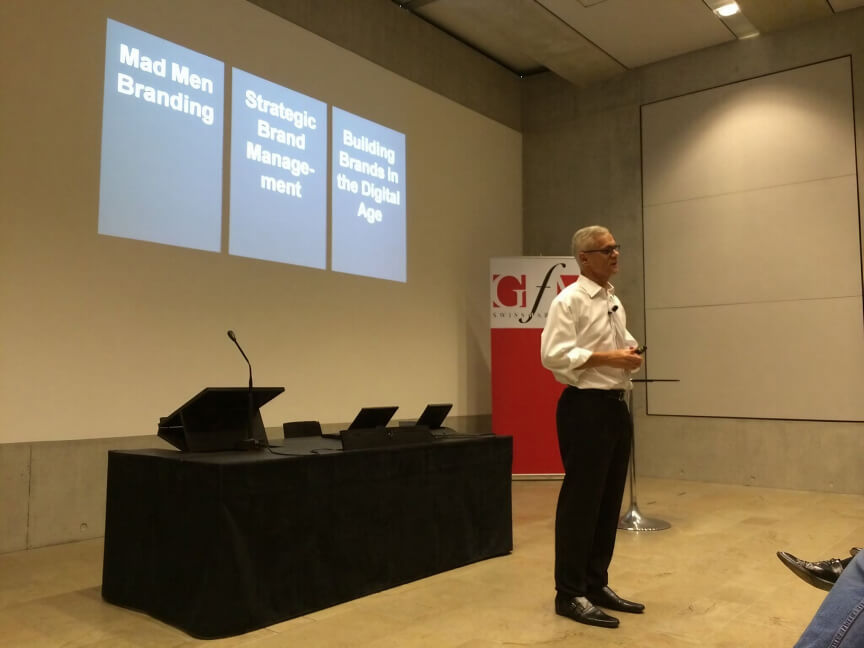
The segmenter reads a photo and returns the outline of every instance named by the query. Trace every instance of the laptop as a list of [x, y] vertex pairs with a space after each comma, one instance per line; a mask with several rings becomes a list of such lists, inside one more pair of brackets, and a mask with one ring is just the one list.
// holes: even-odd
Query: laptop
[[416, 422], [416, 426], [424, 426], [429, 428], [435, 436], [446, 435], [446, 430], [442, 429], [442, 425], [452, 407], [452, 404], [428, 404]]
[[[398, 406], [382, 406], [378, 407], [362, 407], [347, 429], [349, 430], [382, 428], [386, 426], [398, 408]], [[325, 433], [321, 435], [328, 438], [342, 439], [342, 431], [334, 433]]]

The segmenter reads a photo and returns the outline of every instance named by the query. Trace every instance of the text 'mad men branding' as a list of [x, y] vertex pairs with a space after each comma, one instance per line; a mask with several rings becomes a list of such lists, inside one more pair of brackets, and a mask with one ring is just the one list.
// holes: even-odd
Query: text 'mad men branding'
[[219, 251], [221, 246], [222, 202], [221, 179], [222, 175], [224, 66], [222, 62], [110, 19], [107, 24], [98, 232], [103, 234], [210, 251]]

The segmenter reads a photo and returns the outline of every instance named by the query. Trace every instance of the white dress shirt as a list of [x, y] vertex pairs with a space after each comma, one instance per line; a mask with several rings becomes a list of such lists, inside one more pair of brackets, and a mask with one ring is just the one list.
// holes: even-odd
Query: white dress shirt
[[552, 301], [541, 337], [541, 358], [543, 366], [550, 370], [559, 382], [585, 389], [631, 389], [630, 370], [604, 366], [579, 369], [595, 351], [609, 351], [637, 346], [636, 339], [627, 331], [625, 310], [610, 283], [606, 289], [581, 274], [576, 281], [565, 289]]

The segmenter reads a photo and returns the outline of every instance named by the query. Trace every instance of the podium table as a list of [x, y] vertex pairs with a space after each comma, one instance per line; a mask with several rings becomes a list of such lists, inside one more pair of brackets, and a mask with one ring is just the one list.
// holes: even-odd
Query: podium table
[[321, 438], [286, 439], [275, 451], [299, 456], [278, 456], [266, 451], [203, 453], [186, 453], [168, 450], [109, 451], [102, 596], [108, 602], [142, 611], [200, 638], [215, 638], [243, 633], [479, 560], [509, 553], [512, 549], [511, 483], [512, 437], [480, 436], [472, 438], [444, 439], [420, 445], [342, 452], [338, 441]]

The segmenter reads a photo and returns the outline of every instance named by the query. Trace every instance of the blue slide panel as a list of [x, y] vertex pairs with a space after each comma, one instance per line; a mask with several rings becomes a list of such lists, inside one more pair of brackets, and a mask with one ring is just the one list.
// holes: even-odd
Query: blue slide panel
[[221, 249], [221, 216], [224, 91], [224, 66], [221, 62], [147, 33], [109, 19], [107, 25], [105, 76], [103, 111], [100, 194], [98, 232], [102, 234], [217, 252]]
[[402, 282], [406, 282], [406, 242], [405, 135], [398, 132], [334, 107], [332, 113], [332, 269], [341, 272]]
[[322, 269], [326, 268], [327, 240], [327, 105], [322, 102], [237, 69], [233, 67], [232, 80], [231, 177], [229, 243], [229, 254]]

